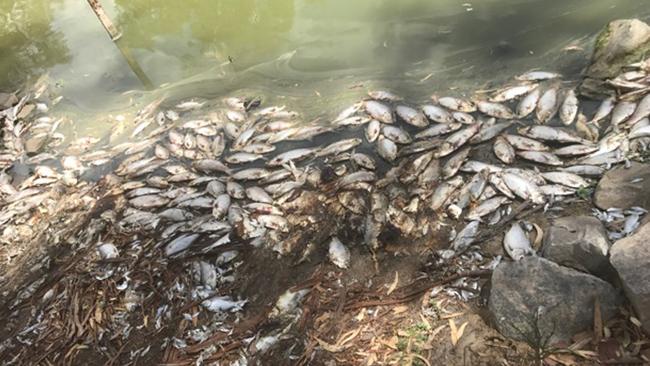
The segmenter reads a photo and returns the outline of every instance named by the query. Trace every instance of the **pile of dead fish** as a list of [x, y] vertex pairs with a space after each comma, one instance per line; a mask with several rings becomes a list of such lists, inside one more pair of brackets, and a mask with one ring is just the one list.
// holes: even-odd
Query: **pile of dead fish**
[[[171, 107], [159, 99], [138, 113], [131, 136], [137, 140], [98, 150], [102, 139], [84, 138], [73, 141], [61, 155], [43, 153], [29, 157], [34, 174], [15, 188], [6, 174], [0, 183], [0, 223], [11, 227], [25, 211], [15, 207], [60, 183], [73, 188], [85, 171], [109, 167], [121, 179], [114, 193], [124, 196], [126, 209], [102, 215], [120, 231], [141, 238], [156, 237], [158, 252], [165, 258], [193, 257], [190, 269], [200, 289], [192, 293], [208, 311], [239, 311], [247, 302], [219, 294], [218, 287], [231, 279], [235, 250], [223, 252], [216, 261], [201, 257], [232, 243], [242, 243], [268, 248], [303, 261], [319, 246], [327, 245], [330, 261], [341, 269], [350, 266], [352, 246], [374, 252], [381, 250], [384, 231], [398, 232], [405, 242], [423, 237], [449, 223], [455, 227], [444, 257], [454, 257], [469, 250], [484, 225], [496, 225], [510, 212], [512, 203], [527, 201], [535, 205], [548, 205], [581, 192], [613, 165], [625, 162], [643, 152], [650, 141], [650, 78], [645, 64], [637, 64], [611, 83], [619, 95], [603, 100], [588, 117], [588, 108], [555, 72], [534, 71], [519, 76], [498, 90], [469, 97], [433, 96], [429, 102], [416, 106], [387, 91], [372, 91], [367, 98], [343, 109], [326, 124], [306, 125], [299, 114], [282, 106], [263, 107], [258, 99], [232, 97], [217, 101], [186, 101]], [[521, 225], [517, 222], [506, 233], [506, 252], [515, 260], [532, 253]], [[120, 256], [120, 250], [107, 238], [96, 244], [99, 255], [106, 260]], [[354, 231], [362, 242], [345, 242]], [[17, 113], [4, 111], [5, 121]], [[53, 127], [50, 120], [42, 117], [41, 123]]]

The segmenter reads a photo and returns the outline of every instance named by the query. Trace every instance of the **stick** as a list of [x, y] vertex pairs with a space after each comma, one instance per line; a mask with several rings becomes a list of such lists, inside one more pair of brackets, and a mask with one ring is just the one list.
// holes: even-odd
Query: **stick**
[[122, 36], [108, 16], [99, 2], [99, 0], [87, 0], [91, 8], [104, 28], [127, 62], [131, 69], [147, 90], [153, 89], [153, 85], [151, 81], [132, 55], [129, 48], [125, 45], [121, 45], [119, 41]]

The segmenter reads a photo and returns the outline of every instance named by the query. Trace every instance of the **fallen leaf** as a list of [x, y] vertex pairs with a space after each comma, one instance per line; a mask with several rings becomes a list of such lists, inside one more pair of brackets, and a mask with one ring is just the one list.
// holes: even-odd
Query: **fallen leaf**
[[393, 282], [389, 287], [387, 293], [387, 295], [390, 295], [397, 287], [399, 280], [398, 272], [396, 270], [395, 274], [395, 278]]
[[395, 314], [399, 314], [407, 311], [408, 309], [408, 307], [403, 305], [399, 306], [397, 306], [392, 309], [393, 313]]
[[462, 336], [464, 332], [465, 327], [467, 326], [468, 322], [463, 323], [460, 327], [461, 328], [457, 328], [455, 323], [453, 319], [449, 319], [449, 324], [451, 332], [451, 340], [453, 347], [454, 345], [455, 347], [459, 340]]
[[333, 353], [337, 353], [343, 351], [343, 348], [326, 342], [316, 337], [316, 340], [322, 348], [329, 352]]

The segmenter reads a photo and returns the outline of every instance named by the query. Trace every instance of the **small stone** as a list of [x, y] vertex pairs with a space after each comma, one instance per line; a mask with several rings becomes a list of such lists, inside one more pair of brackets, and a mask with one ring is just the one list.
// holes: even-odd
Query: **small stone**
[[619, 294], [610, 284], [594, 276], [580, 272], [570, 268], [560, 266], [546, 259], [538, 257], [526, 257], [518, 262], [501, 262], [493, 272], [488, 306], [490, 314], [498, 331], [509, 338], [527, 342], [533, 346], [541, 346], [545, 339], [553, 343], [559, 341], [567, 341], [574, 335], [591, 327], [593, 323], [594, 303], [598, 297], [604, 321], [612, 317], [621, 301]]
[[632, 162], [629, 168], [621, 166], [608, 171], [601, 179], [596, 189], [594, 196], [594, 202], [597, 207], [603, 210], [613, 207], [622, 208], [629, 208], [635, 206], [639, 206], [644, 208], [650, 210], [650, 178], [650, 165], [636, 162]]
[[580, 271], [590, 273], [606, 280], [615, 279], [615, 273], [609, 262], [608, 253], [611, 245], [608, 239], [607, 233], [603, 225], [597, 218], [588, 216], [576, 216], [555, 219], [545, 233], [542, 251], [542, 256], [560, 265], [573, 268]]
[[619, 240], [612, 246], [611, 251], [610, 260], [613, 266], [616, 270], [622, 283], [626, 296], [634, 308], [640, 320], [645, 331], [650, 333], [650, 246], [647, 242], [650, 237], [650, 222], [643, 226], [634, 234], [626, 238]]

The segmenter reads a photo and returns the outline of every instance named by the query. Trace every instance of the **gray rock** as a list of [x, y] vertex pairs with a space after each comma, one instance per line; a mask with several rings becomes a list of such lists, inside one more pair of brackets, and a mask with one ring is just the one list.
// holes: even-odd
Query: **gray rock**
[[610, 284], [596, 277], [559, 265], [540, 257], [529, 257], [516, 262], [501, 262], [492, 274], [488, 308], [497, 329], [505, 336], [527, 342], [533, 346], [541, 346], [563, 340], [568, 340], [574, 335], [591, 327], [593, 323], [594, 304], [595, 298], [599, 299], [604, 320], [612, 317], [621, 301], [619, 294]]
[[588, 272], [606, 280], [611, 280], [616, 278], [614, 269], [609, 262], [608, 255], [610, 244], [607, 233], [603, 225], [597, 218], [589, 216], [572, 216], [555, 219], [545, 233], [542, 251], [542, 256], [558, 264], [584, 272]]
[[628, 170], [622, 166], [609, 170], [601, 179], [597, 186], [594, 196], [594, 202], [597, 207], [604, 210], [612, 207], [623, 208], [627, 208], [635, 206], [639, 206], [646, 209], [650, 209], [650, 177], [650, 164], [645, 164], [633, 162]]
[[640, 61], [650, 50], [650, 26], [637, 19], [623, 19], [610, 22], [601, 32], [597, 38], [595, 45], [591, 63], [586, 72], [586, 78], [581, 88], [581, 93], [585, 95], [600, 95], [612, 91], [603, 86], [603, 81], [618, 75], [623, 67], [631, 63]]
[[612, 246], [610, 260], [612, 264], [618, 273], [626, 295], [640, 319], [646, 332], [650, 333], [650, 244], [647, 242], [650, 237], [650, 223], [643, 226], [634, 234], [626, 238], [619, 240]]

